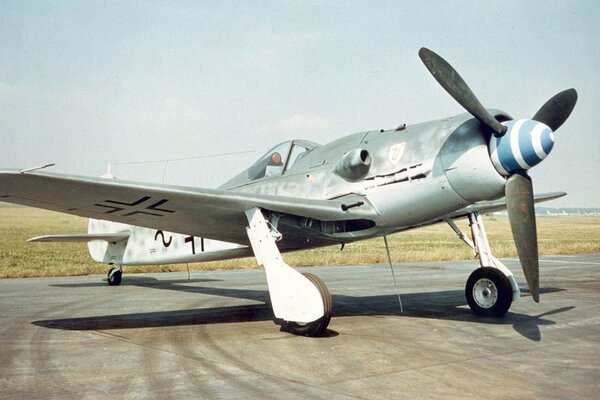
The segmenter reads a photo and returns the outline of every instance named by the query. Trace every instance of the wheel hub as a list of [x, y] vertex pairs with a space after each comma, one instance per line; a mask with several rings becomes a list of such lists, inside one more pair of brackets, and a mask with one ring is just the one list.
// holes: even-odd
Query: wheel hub
[[481, 278], [474, 284], [473, 289], [473, 297], [478, 306], [482, 307], [487, 309], [492, 307], [496, 304], [498, 297], [498, 290], [494, 282], [489, 279], [485, 278]]

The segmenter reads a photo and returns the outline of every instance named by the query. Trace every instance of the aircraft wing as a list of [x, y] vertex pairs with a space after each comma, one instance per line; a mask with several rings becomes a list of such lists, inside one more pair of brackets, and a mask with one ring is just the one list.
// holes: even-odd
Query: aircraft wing
[[[465, 217], [472, 212], [489, 213], [506, 210], [506, 199], [504, 198], [492, 201], [484, 201], [473, 204], [456, 211], [448, 215], [447, 218], [455, 219]], [[534, 202], [537, 203], [556, 199], [564, 196], [568, 193], [562, 192], [551, 192], [553, 193], [535, 194], [534, 197]]]
[[316, 200], [213, 189], [204, 189], [123, 181], [119, 180], [42, 172], [22, 172], [18, 170], [2, 170], [0, 174], [0, 201], [35, 207], [91, 218], [108, 220], [151, 228], [241, 244], [250, 244], [246, 232], [247, 221], [244, 211], [256, 207], [282, 213], [328, 221], [365, 218], [370, 219], [376, 218], [376, 211], [368, 204], [343, 211], [343, 200]]

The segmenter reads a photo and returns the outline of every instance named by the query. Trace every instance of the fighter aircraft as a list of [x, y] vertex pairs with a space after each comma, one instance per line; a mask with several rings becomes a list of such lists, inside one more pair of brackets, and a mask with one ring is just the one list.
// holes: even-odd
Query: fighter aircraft
[[[578, 96], [574, 89], [562, 91], [547, 101], [531, 119], [514, 119], [503, 111], [485, 108], [453, 67], [433, 51], [421, 47], [419, 57], [437, 82], [468, 112], [454, 117], [407, 126], [403, 124], [394, 129], [359, 132], [322, 145], [302, 140], [292, 140], [276, 145], [249, 167], [217, 189], [210, 189], [130, 182], [116, 179], [109, 173], [100, 178], [42, 172], [43, 167], [0, 171], [0, 201], [47, 209], [90, 218], [88, 233], [80, 235], [52, 235], [35, 238], [31, 241], [86, 241], [93, 260], [111, 265], [107, 280], [111, 286], [121, 283], [123, 265], [197, 262], [255, 255], [258, 264], [264, 266], [275, 322], [294, 334], [317, 336], [325, 332], [332, 314], [332, 299], [324, 282], [313, 274], [300, 273], [285, 263], [280, 253], [323, 246], [340, 245], [445, 221], [475, 251], [480, 265], [467, 279], [465, 293], [470, 308], [477, 315], [502, 317], [520, 296], [520, 289], [511, 271], [493, 256], [481, 217], [482, 213], [506, 209], [522, 267], [533, 300], [539, 302], [539, 271], [534, 202], [552, 199], [566, 194], [557, 193], [535, 196], [527, 170], [541, 162], [553, 148], [555, 131], [567, 120], [575, 105]], [[472, 240], [462, 233], [453, 221], [460, 218], [469, 218]]]

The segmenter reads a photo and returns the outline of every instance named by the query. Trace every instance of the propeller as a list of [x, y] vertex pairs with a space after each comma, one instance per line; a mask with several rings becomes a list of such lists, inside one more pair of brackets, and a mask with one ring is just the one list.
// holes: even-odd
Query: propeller
[[504, 135], [506, 131], [506, 127], [499, 122], [487, 111], [455, 69], [445, 60], [440, 56], [428, 49], [423, 47], [419, 51], [419, 57], [433, 76], [444, 89], [465, 109], [476, 118], [493, 130], [496, 136], [500, 136]]
[[536, 224], [532, 181], [525, 171], [544, 160], [554, 146], [554, 133], [569, 117], [577, 101], [577, 93], [575, 89], [568, 89], [557, 94], [548, 100], [538, 111], [531, 120], [507, 121], [501, 124], [487, 111], [455, 69], [441, 57], [429, 49], [421, 48], [418, 54], [426, 67], [442, 87], [465, 109], [494, 132], [494, 136], [490, 138], [490, 156], [494, 165], [499, 173], [507, 177], [505, 192], [510, 225], [524, 274], [534, 301], [539, 302], [539, 263]]
[[539, 267], [536, 223], [533, 196], [533, 190], [531, 178], [524, 172], [522, 173], [515, 173], [508, 178], [505, 189], [508, 213], [511, 229], [521, 265], [532, 296], [535, 302], [539, 302]]
[[570, 115], [577, 101], [578, 96], [575, 89], [568, 89], [557, 94], [547, 101], [538, 111], [534, 116], [533, 120], [541, 122], [548, 126], [552, 131], [556, 131], [566, 120]]

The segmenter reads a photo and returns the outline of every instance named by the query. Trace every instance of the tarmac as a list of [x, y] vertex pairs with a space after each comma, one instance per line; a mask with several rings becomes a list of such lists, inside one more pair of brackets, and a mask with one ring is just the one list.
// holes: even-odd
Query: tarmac
[[[439, 398], [482, 399], [597, 399], [600, 386], [600, 254], [541, 257], [541, 302], [537, 305], [526, 292], [503, 319], [479, 318], [471, 314], [464, 297], [464, 282], [477, 264], [475, 260], [394, 264], [403, 313], [388, 265], [307, 268], [325, 281], [333, 295], [334, 313], [326, 336], [318, 338], [298, 337], [282, 331], [273, 323], [264, 273], [260, 270], [193, 272], [189, 281], [186, 273], [128, 275], [126, 268], [121, 286], [109, 287], [100, 276], [0, 280], [0, 391], [2, 399], [98, 398], [305, 399], [435, 399]], [[525, 284], [517, 259], [502, 260], [512, 269], [521, 285]]]

